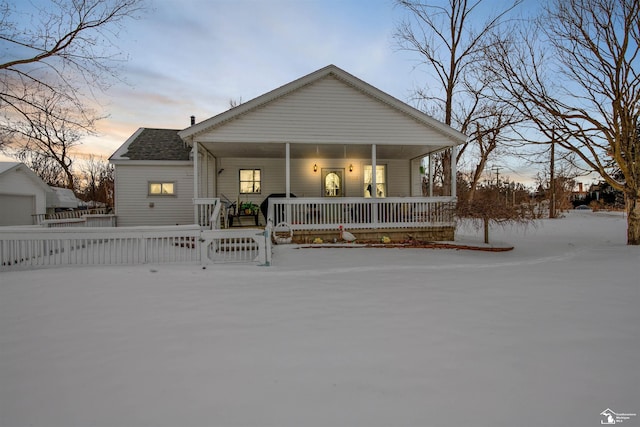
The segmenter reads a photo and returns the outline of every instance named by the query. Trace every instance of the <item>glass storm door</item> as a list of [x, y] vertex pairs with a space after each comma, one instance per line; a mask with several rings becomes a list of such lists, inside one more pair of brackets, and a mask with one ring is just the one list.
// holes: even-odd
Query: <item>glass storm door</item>
[[344, 169], [323, 169], [322, 172], [323, 197], [344, 197], [344, 188], [343, 181]]

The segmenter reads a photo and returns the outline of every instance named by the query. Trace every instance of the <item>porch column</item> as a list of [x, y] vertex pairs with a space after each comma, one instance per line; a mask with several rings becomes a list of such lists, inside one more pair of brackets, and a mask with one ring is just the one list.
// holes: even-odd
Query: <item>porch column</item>
[[198, 143], [193, 140], [193, 147], [191, 153], [193, 157], [194, 172], [193, 177], [194, 181], [194, 217], [195, 224], [199, 224], [199, 212], [198, 210], [199, 206], [195, 202], [198, 197], [199, 193], [199, 174], [198, 170], [199, 166], [198, 157], [199, 157], [198, 148]]
[[289, 198], [290, 190], [290, 143], [286, 143], [285, 146], [285, 186], [286, 198]]
[[[290, 198], [291, 187], [290, 178], [290, 143], [287, 142], [285, 145], [285, 191], [286, 193], [285, 198], [288, 199]], [[291, 212], [291, 205], [287, 203], [285, 213], [286, 217], [285, 221], [290, 224]]]
[[[377, 198], [377, 148], [376, 144], [372, 144], [372, 150], [371, 154], [372, 158], [371, 160], [372, 166], [372, 186], [371, 197], [375, 199]], [[371, 210], [371, 221], [374, 225], [378, 223], [378, 214], [377, 203], [372, 203]]]
[[377, 198], [377, 184], [376, 177], [377, 161], [376, 157], [377, 153], [376, 148], [376, 144], [372, 144], [372, 151], [371, 155], [372, 157], [371, 161], [372, 165], [372, 186], [371, 197], [373, 198]]
[[451, 148], [451, 197], [455, 198], [457, 190], [456, 185], [457, 187], [457, 164], [456, 160], [457, 154], [457, 146], [453, 145]]

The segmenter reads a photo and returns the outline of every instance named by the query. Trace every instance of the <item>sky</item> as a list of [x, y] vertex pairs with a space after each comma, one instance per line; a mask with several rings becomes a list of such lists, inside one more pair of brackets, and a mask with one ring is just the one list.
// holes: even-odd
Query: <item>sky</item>
[[[419, 59], [416, 54], [398, 49], [393, 34], [407, 12], [394, 5], [394, 0], [185, 0], [148, 0], [147, 9], [138, 19], [126, 21], [114, 42], [128, 60], [120, 65], [119, 80], [105, 93], [98, 93], [99, 107], [108, 117], [98, 123], [98, 136], [85, 139], [79, 151], [107, 158], [140, 127], [183, 129], [188, 126], [191, 114], [199, 122], [227, 110], [231, 100], [245, 102], [327, 65], [333, 64], [395, 97], [412, 105], [412, 96], [417, 88], [435, 84], [425, 67], [417, 67]], [[486, 7], [494, 7], [495, 3], [489, 2]]]
[[327, 65], [334, 64], [403, 101], [408, 100], [420, 74], [412, 71], [413, 65], [406, 52], [399, 52], [394, 48], [393, 33], [402, 12], [394, 7], [392, 0], [343, 1], [333, 0], [292, 0], [193, 1], [179, 2], [161, 0], [152, 2], [152, 9], [140, 19], [130, 23], [120, 42], [130, 57], [122, 73], [128, 84], [119, 84], [110, 90], [107, 99], [110, 118], [102, 124], [104, 136], [100, 149], [108, 153], [140, 127], [184, 128], [188, 126], [191, 114], [200, 122], [228, 109], [230, 100], [245, 102]]

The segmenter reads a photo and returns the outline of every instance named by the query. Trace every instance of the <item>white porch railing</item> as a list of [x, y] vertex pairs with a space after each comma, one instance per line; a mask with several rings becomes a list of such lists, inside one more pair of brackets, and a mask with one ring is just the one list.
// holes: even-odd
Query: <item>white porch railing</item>
[[447, 197], [423, 198], [425, 197], [354, 198], [283, 198], [271, 199], [268, 210], [268, 220], [273, 224], [284, 222], [288, 223], [292, 230], [313, 230], [334, 229], [342, 225], [349, 229], [430, 227], [443, 226], [455, 226], [455, 198]]
[[219, 198], [197, 198], [193, 200], [195, 212], [195, 222], [204, 228], [220, 229], [220, 217], [221, 203]]
[[196, 263], [207, 264], [221, 262], [253, 262], [262, 265], [271, 265], [271, 242], [268, 230], [256, 229], [220, 230], [201, 231], [201, 227], [197, 225], [183, 226], [100, 228], [30, 228], [6, 227], [0, 228], [0, 271], [48, 266], [71, 265], [97, 265], [185, 263]]
[[106, 207], [104, 208], [79, 209], [68, 211], [64, 211], [46, 214], [36, 214], [32, 215], [34, 224], [39, 225], [46, 220], [59, 220], [79, 218], [86, 216], [97, 215], [108, 215], [113, 209]]
[[76, 218], [66, 218], [42, 220], [39, 225], [42, 227], [49, 228], [72, 227], [116, 227], [116, 215], [110, 214], [92, 214], [90, 215], [86, 215]]

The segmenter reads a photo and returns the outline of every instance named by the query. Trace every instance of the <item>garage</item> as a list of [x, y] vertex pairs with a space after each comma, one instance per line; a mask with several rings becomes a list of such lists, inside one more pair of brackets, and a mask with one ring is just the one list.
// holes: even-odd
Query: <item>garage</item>
[[33, 221], [32, 216], [35, 212], [35, 195], [12, 195], [0, 194], [0, 222], [4, 225], [31, 225]]
[[33, 215], [46, 213], [46, 202], [47, 194], [53, 192], [37, 175], [24, 164], [16, 162], [0, 162], [0, 226], [31, 225], [35, 222]]

